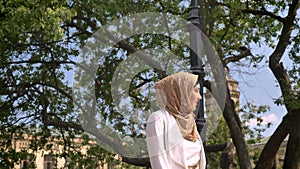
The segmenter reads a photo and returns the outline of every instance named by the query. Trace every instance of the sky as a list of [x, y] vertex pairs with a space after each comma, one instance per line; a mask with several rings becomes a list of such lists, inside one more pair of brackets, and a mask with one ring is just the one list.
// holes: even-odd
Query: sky
[[[262, 104], [271, 106], [270, 110], [264, 114], [263, 119], [267, 122], [271, 122], [273, 125], [262, 134], [266, 137], [272, 135], [272, 134], [280, 123], [283, 117], [287, 112], [285, 106], [278, 106], [274, 104], [274, 99], [281, 97], [281, 92], [275, 77], [269, 68], [267, 63], [266, 66], [262, 68], [257, 72], [253, 75], [242, 74], [242, 76], [235, 72], [231, 72], [232, 77], [239, 82], [239, 87], [241, 94], [240, 98], [241, 100], [241, 104], [245, 103], [248, 101], [255, 101], [258, 105]], [[268, 60], [268, 56], [272, 53], [274, 49], [269, 48], [263, 44], [261, 47], [252, 43], [250, 46], [252, 54], [265, 55]], [[288, 57], [286, 50], [281, 60], [283, 63], [286, 70], [290, 70], [292, 65], [292, 61]], [[277, 14], [283, 17], [287, 16], [287, 11], [280, 12]], [[251, 120], [248, 126], [254, 126], [257, 124], [255, 120]], [[300, 15], [300, 9], [297, 12], [298, 19]], [[296, 34], [295, 30], [292, 35]]]
[[[281, 92], [275, 77], [274, 76], [267, 64], [265, 66], [261, 67], [256, 71], [252, 74], [244, 74], [246, 73], [241, 74], [236, 71], [231, 71], [231, 75], [233, 79], [239, 81], [239, 89], [241, 94], [240, 97], [240, 106], [250, 101], [254, 101], [256, 105], [270, 105], [270, 110], [263, 114], [263, 120], [266, 121], [262, 123], [272, 122], [272, 126], [266, 130], [262, 135], [266, 137], [272, 135], [272, 134], [280, 123], [283, 117], [287, 112], [284, 106], [278, 106], [274, 104], [274, 99], [281, 97]], [[271, 53], [274, 50], [265, 46], [259, 47], [256, 45], [251, 45], [251, 51], [254, 55], [257, 54], [264, 55], [266, 60], [268, 57]], [[292, 64], [288, 57], [286, 53], [285, 53], [281, 61], [283, 62], [286, 68], [289, 68]], [[256, 126], [257, 123], [255, 118], [248, 123], [249, 126]]]

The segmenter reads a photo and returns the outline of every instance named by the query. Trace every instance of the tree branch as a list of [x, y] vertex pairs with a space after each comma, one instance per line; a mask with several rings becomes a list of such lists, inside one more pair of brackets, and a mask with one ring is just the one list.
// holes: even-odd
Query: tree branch
[[[272, 18], [281, 22], [284, 22], [285, 19], [273, 13], [268, 11], [263, 7], [262, 6], [261, 10], [255, 10], [249, 9], [249, 5], [247, 5], [247, 9], [241, 9], [240, 11], [247, 14], [251, 14], [261, 16], [268, 16]], [[217, 2], [217, 4], [231, 8], [231, 6], [227, 4], [223, 3]], [[248, 3], [248, 2], [249, 1], [245, 2]]]
[[140, 51], [133, 46], [132, 46], [123, 40], [119, 40], [113, 36], [110, 32], [107, 31], [105, 32], [108, 37], [117, 44], [118, 44], [120, 48], [122, 48], [126, 50], [130, 53], [133, 53], [142, 60], [148, 65], [154, 69], [157, 74], [158, 74], [160, 79], [167, 76], [166, 72], [164, 70], [161, 66], [157, 61], [151, 59], [151, 56], [146, 54], [146, 53]]
[[248, 14], [251, 14], [261, 16], [268, 16], [283, 23], [285, 20], [285, 19], [273, 13], [268, 11], [264, 8], [261, 9], [263, 10], [259, 10], [245, 9], [241, 9], [241, 12]]
[[97, 138], [97, 140], [105, 143], [112, 147], [116, 153], [121, 154], [125, 153], [121, 144], [114, 141], [114, 138], [112, 138], [108, 136], [103, 135], [95, 126], [91, 127], [85, 127], [85, 129], [82, 125], [69, 121], [71, 122], [65, 122], [59, 119], [55, 120], [49, 119], [49, 117], [47, 111], [49, 104], [50, 103], [47, 97], [47, 96], [40, 92], [39, 92], [44, 101], [43, 108], [41, 113], [42, 119], [43, 124], [46, 126], [53, 126], [59, 128], [64, 128], [66, 129], [71, 128], [76, 129], [80, 131], [85, 131], [91, 134]]
[[248, 56], [252, 56], [252, 54], [250, 50], [251, 49], [247, 49], [247, 50], [240, 53], [239, 55], [235, 55], [231, 57], [226, 57], [228, 58], [223, 59], [223, 63], [226, 65], [231, 62], [235, 62], [239, 61], [244, 58]]
[[128, 164], [132, 164], [136, 166], [149, 167], [147, 168], [151, 167], [150, 160], [147, 156], [147, 158], [137, 158], [129, 157], [131, 158], [125, 157], [122, 156], [122, 161], [128, 163]]
[[22, 64], [26, 63], [31, 64], [53, 64], [57, 65], [62, 64], [75, 64], [73, 65], [77, 64], [73, 61], [58, 61], [54, 60], [50, 61], [34, 60], [25, 60], [21, 61], [17, 61], [7, 62], [2, 63], [5, 65], [16, 64]]
[[219, 144], [207, 146], [204, 147], [206, 153], [215, 152], [223, 151], [227, 146], [229, 143], [227, 142], [225, 143]]
[[[292, 4], [290, 6], [289, 11], [284, 23], [279, 40], [279, 41], [273, 53], [270, 55], [269, 60], [269, 66], [279, 83], [283, 96], [285, 100], [288, 98], [291, 93], [291, 87], [289, 77], [285, 69], [284, 68], [283, 63], [279, 63], [286, 49], [289, 44], [289, 41], [291, 37], [291, 32], [293, 31], [294, 27], [294, 23], [297, 11], [299, 7], [300, 3], [300, 1], [296, 0], [293, 0]], [[289, 112], [290, 110], [290, 105], [289, 107], [286, 103], [286, 107]]]

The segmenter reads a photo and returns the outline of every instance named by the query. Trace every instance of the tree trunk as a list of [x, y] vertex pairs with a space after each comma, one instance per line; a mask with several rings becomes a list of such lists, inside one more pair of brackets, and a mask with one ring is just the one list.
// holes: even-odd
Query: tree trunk
[[[271, 169], [275, 164], [275, 160], [276, 154], [281, 144], [288, 134], [295, 130], [295, 126], [296, 126], [300, 119], [300, 110], [296, 111], [294, 111], [289, 113], [285, 116], [284, 116], [283, 120], [277, 128], [263, 149], [258, 162], [256, 166], [255, 165], [255, 169]], [[289, 169], [295, 169], [293, 168], [286, 168]]]
[[[210, 64], [213, 76], [215, 77], [214, 88], [215, 92], [212, 92], [213, 98], [214, 96], [221, 109], [225, 99], [225, 107], [223, 113], [225, 120], [230, 131], [233, 142], [236, 148], [238, 159], [239, 165], [241, 169], [247, 169], [251, 168], [251, 164], [243, 130], [240, 125], [241, 125], [240, 118], [236, 114], [236, 110], [235, 105], [233, 101], [230, 97], [230, 94], [226, 83], [226, 79], [224, 74], [224, 70], [223, 63], [216, 59], [214, 59], [218, 57], [214, 51], [215, 51], [214, 47], [209, 43], [209, 39], [205, 36], [203, 36], [203, 45], [208, 56], [207, 59]], [[204, 86], [210, 91], [212, 91], [212, 85], [209, 81], [205, 81]], [[222, 93], [225, 89], [226, 93]]]
[[[243, 131], [240, 125], [239, 118], [236, 118], [235, 113], [235, 105], [232, 99], [230, 99], [230, 94], [228, 89], [227, 88], [225, 106], [223, 113], [224, 118], [229, 128], [234, 145], [235, 145], [238, 158], [239, 165], [241, 169], [250, 169], [251, 165], [246, 143]], [[219, 105], [222, 105], [222, 101], [223, 97], [217, 94], [223, 93], [221, 92], [212, 92], [213, 95]], [[204, 85], [207, 89], [211, 91], [211, 83], [208, 81], [204, 81]], [[215, 88], [218, 89], [222, 87], [220, 87]]]
[[225, 109], [223, 113], [225, 119], [228, 126], [230, 130], [231, 136], [237, 152], [239, 165], [241, 169], [250, 169], [251, 167], [251, 165], [249, 155], [247, 148], [246, 143], [244, 136], [244, 134], [237, 122], [235, 116], [234, 117], [235, 110], [234, 101], [229, 98], [230, 96], [229, 92], [228, 92], [225, 105]]
[[300, 123], [298, 123], [295, 129], [290, 133], [288, 142], [286, 150], [285, 158], [283, 168], [286, 169], [300, 169]]
[[221, 156], [220, 165], [222, 169], [231, 169], [236, 168], [236, 165], [234, 161], [234, 145], [232, 143], [228, 143], [226, 148], [223, 151]]

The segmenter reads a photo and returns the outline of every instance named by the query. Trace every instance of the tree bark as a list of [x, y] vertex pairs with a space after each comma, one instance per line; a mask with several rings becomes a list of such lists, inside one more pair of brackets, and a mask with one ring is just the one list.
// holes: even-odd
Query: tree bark
[[234, 161], [234, 145], [232, 143], [228, 143], [226, 148], [223, 151], [221, 156], [220, 165], [222, 169], [229, 169], [236, 168], [236, 165]]
[[241, 169], [250, 169], [251, 167], [251, 165], [245, 139], [244, 137], [244, 133], [243, 132], [238, 124], [234, 115], [235, 108], [233, 100], [230, 99], [230, 95], [228, 91], [227, 93], [228, 93], [226, 98], [225, 109], [223, 113], [223, 115], [230, 130], [231, 136], [237, 152], [239, 165]]
[[151, 167], [150, 160], [147, 156], [147, 158], [132, 158], [132, 157], [130, 158], [126, 157], [122, 157], [122, 161], [127, 163], [130, 164], [137, 166], [140, 166], [148, 168]]
[[[231, 134], [231, 137], [236, 148], [238, 159], [239, 165], [241, 169], [247, 169], [251, 168], [251, 165], [246, 143], [243, 131], [240, 126], [238, 121], [236, 121], [240, 119], [235, 117], [235, 105], [232, 99], [230, 99], [230, 94], [228, 88], [226, 94], [225, 109], [224, 107], [223, 115], [228, 126]], [[211, 92], [218, 103], [220, 106], [222, 103], [222, 97], [218, 96], [219, 92]], [[204, 81], [204, 85], [207, 89], [211, 91], [211, 85], [209, 81]]]
[[[300, 124], [298, 123], [294, 130], [293, 129], [290, 133], [288, 142], [286, 150], [285, 158], [283, 168], [286, 169], [299, 169], [300, 167]], [[299, 116], [300, 116], [300, 114], [298, 115]], [[297, 118], [299, 119], [299, 117]]]
[[212, 145], [208, 146], [204, 146], [204, 149], [206, 153], [217, 152], [222, 151], [227, 147], [229, 143], [227, 142], [225, 143]]

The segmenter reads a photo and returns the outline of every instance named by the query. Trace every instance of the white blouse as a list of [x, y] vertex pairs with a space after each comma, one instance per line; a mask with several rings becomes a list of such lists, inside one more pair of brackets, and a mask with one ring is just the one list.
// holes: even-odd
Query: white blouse
[[200, 169], [205, 169], [206, 161], [203, 146], [201, 139], [198, 134], [199, 141], [193, 142], [189, 141], [183, 138], [174, 117], [164, 110], [160, 110], [153, 113], [149, 116], [147, 123], [146, 131], [147, 145], [151, 165], [153, 169], [186, 169], [190, 166], [195, 166], [198, 162], [200, 165]]

